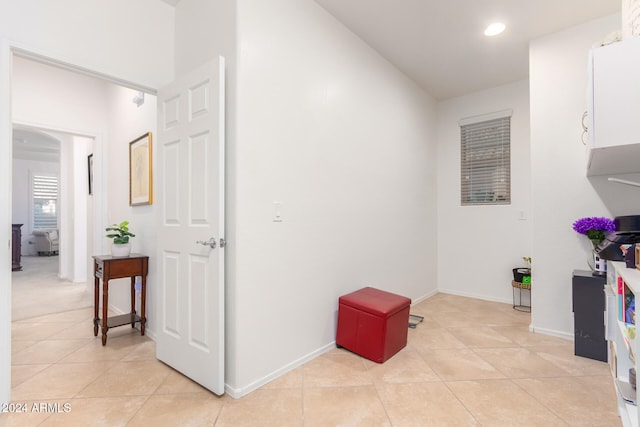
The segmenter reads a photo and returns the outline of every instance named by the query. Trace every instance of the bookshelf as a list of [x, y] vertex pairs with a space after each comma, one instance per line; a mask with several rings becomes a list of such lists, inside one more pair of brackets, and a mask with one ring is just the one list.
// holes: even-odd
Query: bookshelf
[[637, 408], [638, 394], [636, 389], [630, 385], [630, 368], [638, 372], [638, 362], [636, 356], [638, 352], [638, 341], [636, 337], [635, 314], [635, 296], [640, 289], [640, 271], [634, 268], [627, 268], [625, 262], [615, 262], [609, 261], [607, 269], [607, 283], [605, 291], [607, 305], [606, 324], [606, 336], [609, 343], [609, 362], [616, 390], [618, 408], [623, 426], [640, 426], [640, 421]]

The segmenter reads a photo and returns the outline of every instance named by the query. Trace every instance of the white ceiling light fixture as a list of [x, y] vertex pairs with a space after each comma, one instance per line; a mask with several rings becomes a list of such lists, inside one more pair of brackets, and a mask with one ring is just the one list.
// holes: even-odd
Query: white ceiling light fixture
[[484, 32], [485, 36], [489, 36], [489, 37], [498, 35], [502, 33], [506, 28], [505, 24], [500, 22], [496, 22], [491, 24], [486, 28]]

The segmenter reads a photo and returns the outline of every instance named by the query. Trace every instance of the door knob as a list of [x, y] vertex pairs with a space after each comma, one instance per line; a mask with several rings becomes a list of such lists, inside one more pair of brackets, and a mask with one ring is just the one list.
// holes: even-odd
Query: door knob
[[213, 238], [208, 239], [210, 240], [204, 241], [196, 241], [197, 244], [200, 244], [205, 246], [209, 246], [213, 249], [215, 249], [216, 245], [216, 240]]

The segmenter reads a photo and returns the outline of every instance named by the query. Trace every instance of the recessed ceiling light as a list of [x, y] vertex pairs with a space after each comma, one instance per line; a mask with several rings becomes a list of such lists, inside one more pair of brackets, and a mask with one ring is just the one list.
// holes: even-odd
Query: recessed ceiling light
[[484, 33], [487, 36], [494, 36], [499, 34], [503, 32], [506, 28], [505, 24], [500, 22], [490, 24], [485, 30]]

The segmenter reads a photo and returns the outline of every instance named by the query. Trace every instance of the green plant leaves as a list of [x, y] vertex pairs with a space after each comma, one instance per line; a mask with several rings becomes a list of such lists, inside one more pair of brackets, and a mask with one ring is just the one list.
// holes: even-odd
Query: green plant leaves
[[129, 223], [128, 221], [124, 221], [119, 224], [113, 224], [110, 226], [105, 228], [105, 231], [110, 232], [105, 237], [113, 239], [113, 243], [118, 244], [124, 244], [129, 242], [129, 237], [135, 237], [135, 234], [131, 233], [128, 228]]

